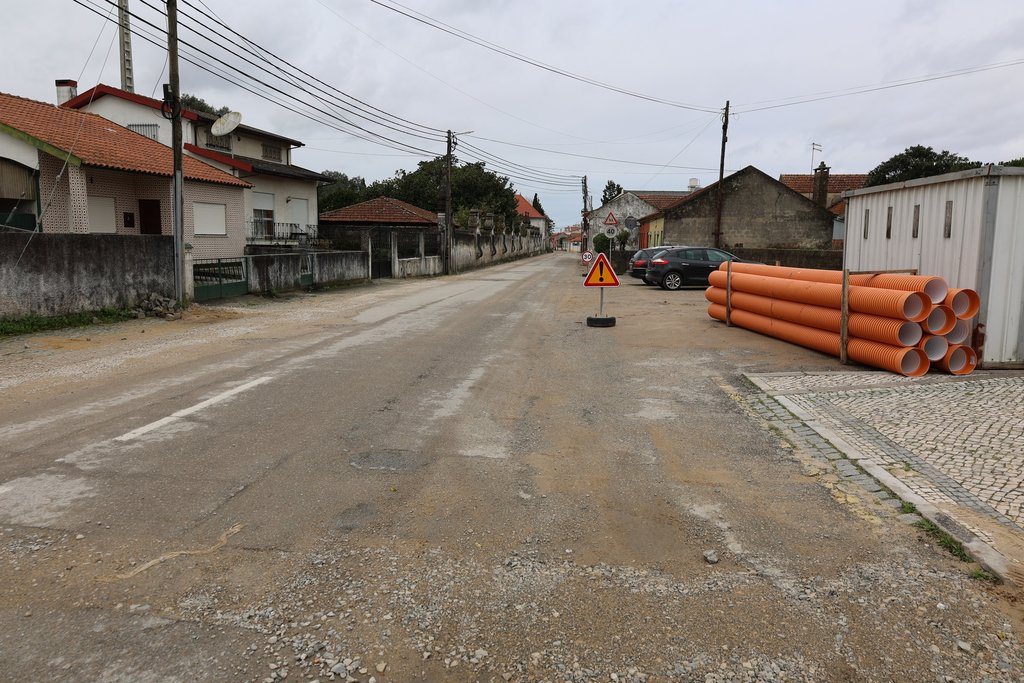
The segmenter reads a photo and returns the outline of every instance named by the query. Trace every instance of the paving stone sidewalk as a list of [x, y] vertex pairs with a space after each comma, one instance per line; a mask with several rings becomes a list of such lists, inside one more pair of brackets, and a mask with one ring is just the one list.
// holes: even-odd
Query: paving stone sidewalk
[[802, 449], [824, 464], [829, 462], [839, 475], [884, 499], [890, 494], [865, 472], [856, 463], [880, 466], [915, 494], [954, 519], [957, 523], [1007, 556], [1020, 555], [1024, 540], [1024, 374], [980, 372], [965, 378], [930, 375], [916, 380], [884, 372], [845, 372], [751, 374], [746, 377], [760, 390], [742, 394], [741, 401], [751, 413], [784, 431], [797, 448]]

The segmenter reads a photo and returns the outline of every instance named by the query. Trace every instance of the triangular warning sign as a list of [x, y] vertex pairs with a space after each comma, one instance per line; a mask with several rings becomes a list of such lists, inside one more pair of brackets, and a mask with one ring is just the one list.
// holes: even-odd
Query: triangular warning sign
[[617, 219], [614, 216], [613, 212], [609, 212], [608, 216], [607, 216], [603, 222], [604, 225], [618, 225], [619, 223]]
[[619, 286], [619, 281], [608, 260], [607, 256], [603, 253], [599, 253], [584, 282], [584, 286], [591, 287], [610, 287]]

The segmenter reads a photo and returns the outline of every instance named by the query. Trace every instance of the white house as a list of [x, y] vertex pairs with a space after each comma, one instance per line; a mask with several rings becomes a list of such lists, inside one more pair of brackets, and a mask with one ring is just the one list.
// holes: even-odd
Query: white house
[[[203, 112], [185, 110], [182, 114], [184, 153], [204, 161], [250, 183], [253, 187], [244, 193], [244, 212], [246, 219], [248, 244], [295, 245], [317, 236], [318, 211], [317, 186], [330, 178], [292, 164], [292, 151], [304, 144], [299, 141], [242, 124], [225, 136], [212, 135], [211, 127], [217, 117]], [[58, 102], [62, 107], [95, 113], [165, 145], [171, 145], [171, 122], [163, 116], [161, 101], [101, 84], [78, 95], [75, 81], [57, 80]]]
[[920, 274], [943, 276], [951, 287], [976, 289], [983, 303], [976, 322], [975, 345], [984, 366], [1024, 366], [1024, 169], [989, 165], [975, 169], [846, 192], [846, 234], [844, 264], [849, 270], [917, 269]]

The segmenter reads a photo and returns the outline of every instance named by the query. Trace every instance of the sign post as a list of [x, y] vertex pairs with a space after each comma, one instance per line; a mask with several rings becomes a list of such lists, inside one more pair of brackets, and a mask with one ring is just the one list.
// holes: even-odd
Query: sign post
[[600, 287], [599, 316], [587, 316], [587, 327], [610, 327], [615, 326], [616, 321], [615, 317], [605, 317], [603, 312], [604, 296], [604, 287], [619, 287], [619, 281], [605, 254], [599, 253], [584, 281], [584, 287]]

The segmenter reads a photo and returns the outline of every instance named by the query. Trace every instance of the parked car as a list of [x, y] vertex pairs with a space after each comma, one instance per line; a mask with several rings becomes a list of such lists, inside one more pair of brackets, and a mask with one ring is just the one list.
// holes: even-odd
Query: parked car
[[721, 263], [730, 260], [740, 262], [744, 260], [720, 249], [701, 247], [672, 247], [654, 255], [648, 262], [644, 278], [647, 283], [660, 285], [663, 289], [676, 290], [685, 285], [707, 286], [710, 273], [718, 269]]
[[[629, 262], [628, 271], [629, 275], [644, 280], [648, 262], [652, 257], [661, 252], [673, 248], [674, 245], [662, 245], [662, 246], [646, 248], [637, 251], [631, 258]], [[650, 284], [645, 281], [645, 284]]]

